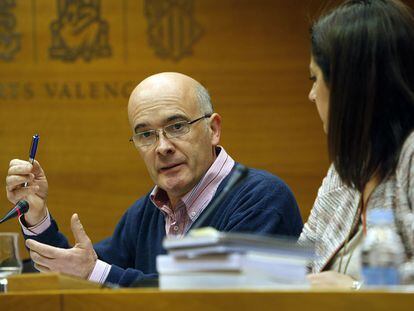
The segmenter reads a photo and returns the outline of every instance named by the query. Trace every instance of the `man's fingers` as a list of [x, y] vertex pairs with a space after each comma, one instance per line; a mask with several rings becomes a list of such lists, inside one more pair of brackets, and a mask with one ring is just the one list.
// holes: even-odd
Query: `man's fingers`
[[46, 268], [51, 269], [52, 267], [53, 262], [51, 262], [55, 259], [52, 259], [45, 257], [38, 253], [32, 250], [30, 252], [30, 256], [33, 262], [44, 267], [48, 267]]
[[[12, 160], [10, 163], [10, 165], [8, 171], [8, 175], [23, 175], [27, 174], [31, 172], [33, 168], [33, 166], [30, 162], [26, 161], [18, 160]], [[17, 161], [18, 162], [13, 162], [13, 161]]]
[[26, 182], [30, 184], [34, 180], [34, 176], [33, 174], [29, 174], [27, 175], [15, 175], [7, 176], [6, 179], [6, 187], [8, 191], [12, 191], [22, 186], [22, 184], [26, 183]]
[[37, 176], [44, 176], [44, 173], [42, 168], [37, 160], [34, 160], [32, 172]]
[[39, 254], [44, 257], [52, 259], [61, 257], [63, 254], [65, 250], [60, 248], [55, 247], [40, 243], [34, 240], [28, 239], [25, 244], [31, 250]]
[[12, 159], [9, 163], [9, 167], [21, 165], [29, 164], [31, 163], [26, 160], [14, 159]]
[[15, 204], [19, 201], [23, 199], [26, 199], [31, 195], [35, 193], [39, 190], [39, 186], [35, 185], [31, 186], [25, 187], [12, 191], [12, 192], [7, 189], [7, 197], [9, 201]]
[[91, 243], [90, 240], [85, 231], [82, 224], [81, 223], [77, 214], [73, 214], [71, 220], [71, 227], [75, 240], [76, 243]]

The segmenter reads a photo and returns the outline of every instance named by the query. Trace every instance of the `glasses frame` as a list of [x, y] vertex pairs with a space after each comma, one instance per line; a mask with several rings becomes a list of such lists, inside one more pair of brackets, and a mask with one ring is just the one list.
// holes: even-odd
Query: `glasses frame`
[[[165, 138], [169, 139], [174, 138], [176, 138], [186, 134], [191, 130], [191, 126], [189, 130], [189, 131], [183, 134], [178, 136], [172, 137], [167, 136], [167, 134], [165, 130], [165, 128], [172, 126], [178, 123], [186, 123], [189, 125], [191, 125], [201, 120], [206, 118], [210, 118], [213, 114], [205, 114], [205, 115], [190, 121], [184, 121], [186, 120], [176, 122], [165, 126], [161, 128], [148, 130], [136, 133], [134, 135], [129, 138], [129, 142], [132, 142], [137, 148], [140, 147], [145, 147], [153, 145], [159, 138], [159, 132], [161, 131]], [[154, 137], [156, 137], [155, 141], [149, 144], [145, 144], [141, 145], [136, 144], [133, 138], [137, 135], [141, 134], [147, 132], [154, 132], [156, 136]]]

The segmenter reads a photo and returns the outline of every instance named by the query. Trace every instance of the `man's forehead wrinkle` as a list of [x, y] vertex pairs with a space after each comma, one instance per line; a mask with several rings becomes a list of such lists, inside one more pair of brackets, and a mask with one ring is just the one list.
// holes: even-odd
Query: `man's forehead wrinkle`
[[166, 103], [174, 103], [179, 102], [182, 100], [182, 96], [178, 94], [167, 94], [163, 93], [165, 94], [159, 94], [156, 96], [151, 96], [153, 95], [147, 96], [143, 96], [139, 99], [138, 104], [145, 105], [155, 103], [153, 104], [165, 102]]
[[[140, 112], [154, 108], [165, 107], [166, 109], [169, 105], [176, 106], [180, 110], [184, 110], [190, 113], [194, 102], [192, 97], [189, 96], [193, 93], [185, 92], [181, 89], [176, 91], [164, 91], [156, 92], [155, 90], [142, 92], [136, 97], [134, 101], [137, 108]], [[186, 110], [190, 109], [190, 111]]]
[[186, 121], [189, 117], [190, 112], [183, 106], [181, 105], [179, 100], [174, 96], [163, 96], [162, 99], [155, 100], [149, 99], [142, 99], [141, 101], [137, 102], [133, 111], [134, 116], [132, 122], [134, 125], [134, 129], [144, 128], [142, 127], [160, 126], [167, 122], [169, 122], [173, 119], [177, 119], [177, 116]]

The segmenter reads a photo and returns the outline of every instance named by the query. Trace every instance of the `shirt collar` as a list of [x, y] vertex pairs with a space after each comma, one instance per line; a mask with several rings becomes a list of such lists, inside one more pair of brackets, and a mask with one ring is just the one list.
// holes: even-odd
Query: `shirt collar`
[[[193, 220], [203, 211], [197, 208], [199, 206], [205, 207], [212, 198], [214, 194], [205, 196], [206, 195], [202, 195], [212, 187], [216, 190], [218, 185], [214, 187], [214, 182], [219, 183], [225, 178], [234, 165], [234, 161], [220, 145], [216, 149], [217, 157], [206, 173], [201, 179], [188, 193], [183, 196], [177, 205], [177, 209], [180, 208], [180, 205], [184, 205], [187, 211], [188, 216]], [[168, 196], [165, 190], [162, 189], [156, 185], [150, 193], [150, 199], [156, 207], [165, 212], [170, 213], [170, 204]], [[225, 165], [231, 169], [222, 170]], [[204, 202], [199, 202], [208, 200], [207, 204]]]

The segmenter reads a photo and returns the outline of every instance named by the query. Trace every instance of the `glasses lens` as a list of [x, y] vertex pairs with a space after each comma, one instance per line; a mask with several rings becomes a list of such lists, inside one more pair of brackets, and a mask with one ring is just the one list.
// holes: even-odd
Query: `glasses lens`
[[133, 140], [136, 145], [139, 146], [144, 146], [153, 144], [156, 140], [156, 132], [153, 130], [149, 131], [147, 131], [138, 133], [133, 136]]
[[187, 121], [182, 121], [166, 126], [164, 129], [166, 135], [171, 138], [172, 137], [178, 137], [183, 135], [189, 132], [190, 128], [190, 126]]

